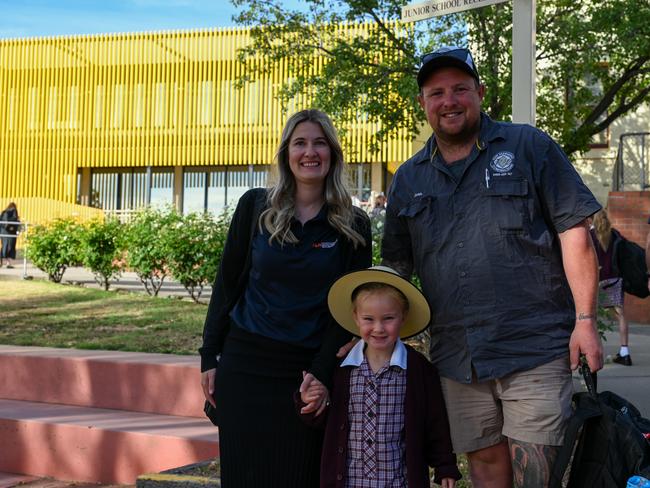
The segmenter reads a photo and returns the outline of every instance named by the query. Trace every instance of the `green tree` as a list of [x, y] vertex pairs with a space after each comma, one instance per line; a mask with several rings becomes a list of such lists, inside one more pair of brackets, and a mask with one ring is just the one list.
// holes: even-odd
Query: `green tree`
[[47, 274], [49, 280], [58, 283], [60, 282], [66, 269], [80, 263], [80, 224], [71, 218], [57, 219], [46, 225], [38, 225], [30, 227], [27, 240], [26, 254], [32, 263]]
[[150, 295], [157, 296], [160, 289], [165, 279], [169, 274], [167, 243], [169, 239], [167, 235], [176, 223], [180, 221], [181, 217], [173, 208], [161, 209], [146, 208], [136, 213], [127, 225], [125, 235], [128, 267], [137, 274], [146, 292]]
[[[483, 108], [495, 119], [509, 119], [511, 111], [511, 63], [512, 7], [510, 2], [434, 19], [414, 25], [397, 23], [405, 0], [306, 0], [300, 10], [287, 9], [281, 0], [231, 0], [244, 10], [235, 21], [251, 28], [251, 44], [240, 49], [239, 54], [245, 68], [240, 84], [269, 74], [281, 64], [286, 66], [288, 77], [279, 94], [286, 106], [300, 94], [311, 96], [311, 105], [330, 113], [340, 126], [357, 120], [361, 113], [381, 127], [375, 135], [374, 146], [396, 131], [406, 127], [414, 135], [425, 118], [417, 105], [415, 75], [418, 55], [440, 45], [467, 44], [472, 45], [481, 75], [488, 88]], [[625, 0], [549, 0], [537, 3], [537, 63], [539, 77], [537, 107], [538, 126], [559, 140], [568, 154], [586, 150], [592, 137], [608, 127], [612, 122], [650, 100], [650, 3]], [[369, 22], [371, 27], [355, 36], [341, 34], [341, 22]], [[316, 56], [324, 57], [325, 63], [321, 70], [311, 70]]]
[[110, 288], [110, 281], [118, 277], [125, 265], [123, 257], [124, 249], [124, 227], [116, 218], [108, 218], [104, 220], [94, 220], [83, 226], [80, 236], [83, 265], [92, 271], [98, 284], [106, 290]]

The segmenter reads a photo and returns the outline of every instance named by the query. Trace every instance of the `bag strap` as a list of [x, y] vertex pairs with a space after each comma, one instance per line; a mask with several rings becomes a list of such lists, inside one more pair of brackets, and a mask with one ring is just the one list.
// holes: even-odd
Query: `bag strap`
[[579, 367], [580, 372], [582, 375], [586, 385], [588, 392], [593, 399], [598, 399], [597, 386], [597, 372], [592, 373], [584, 357], [581, 357]]
[[568, 421], [563, 444], [559, 449], [558, 453], [551, 472], [549, 488], [561, 488], [563, 478], [572, 456], [580, 430], [588, 419], [598, 416], [601, 414], [587, 408], [581, 408], [582, 400], [586, 394], [595, 401], [598, 401], [597, 386], [597, 374], [591, 372], [585, 359], [581, 358], [579, 368], [587, 387], [588, 393], [578, 393], [573, 396], [576, 407], [573, 415]]

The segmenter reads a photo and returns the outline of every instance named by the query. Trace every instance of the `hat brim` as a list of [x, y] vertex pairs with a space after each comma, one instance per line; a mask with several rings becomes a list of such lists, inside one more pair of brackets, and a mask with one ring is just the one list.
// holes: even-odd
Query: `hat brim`
[[468, 64], [461, 60], [452, 56], [440, 56], [431, 60], [421, 67], [417, 75], [418, 86], [421, 88], [426, 81], [433, 72], [439, 69], [447, 67], [451, 67], [459, 69], [465, 72], [474, 78], [479, 84], [480, 82], [478, 75]]
[[338, 279], [332, 286], [328, 294], [328, 306], [333, 317], [341, 326], [353, 334], [359, 337], [359, 329], [353, 317], [352, 294], [357, 287], [365, 283], [376, 282], [388, 284], [400, 290], [406, 297], [409, 303], [409, 308], [406, 319], [400, 331], [400, 339], [406, 339], [416, 335], [423, 331], [429, 324], [431, 317], [429, 305], [422, 293], [411, 283], [395, 273], [374, 268], [349, 273]]

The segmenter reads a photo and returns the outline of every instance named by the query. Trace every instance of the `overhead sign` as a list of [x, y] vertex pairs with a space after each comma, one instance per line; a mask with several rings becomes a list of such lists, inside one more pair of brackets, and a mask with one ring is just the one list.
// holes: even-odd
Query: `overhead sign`
[[421, 3], [407, 5], [402, 7], [401, 20], [404, 22], [409, 22], [421, 20], [437, 16], [440, 16], [490, 5], [504, 2], [509, 0], [428, 0]]

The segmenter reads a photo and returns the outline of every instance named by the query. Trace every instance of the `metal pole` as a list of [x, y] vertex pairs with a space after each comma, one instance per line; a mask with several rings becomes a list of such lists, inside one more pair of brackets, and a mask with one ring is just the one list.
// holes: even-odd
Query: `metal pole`
[[26, 273], [27, 265], [27, 261], [26, 257], [27, 251], [27, 247], [28, 223], [26, 222], [22, 225], [24, 225], [24, 234], [23, 238], [24, 240], [25, 246], [23, 250], [23, 273], [22, 277], [24, 280], [28, 279], [27, 272]]
[[536, 51], [536, 0], [513, 0], [513, 24], [512, 47], [513, 55], [512, 80], [512, 116], [513, 122], [529, 124], [534, 126], [536, 122], [535, 67]]
[[644, 134], [641, 138], [641, 165], [640, 163], [641, 171], [641, 181], [640, 190], [644, 191], [648, 186], [646, 183], [646, 174], [645, 167], [646, 169], [645, 146], [646, 137]]

